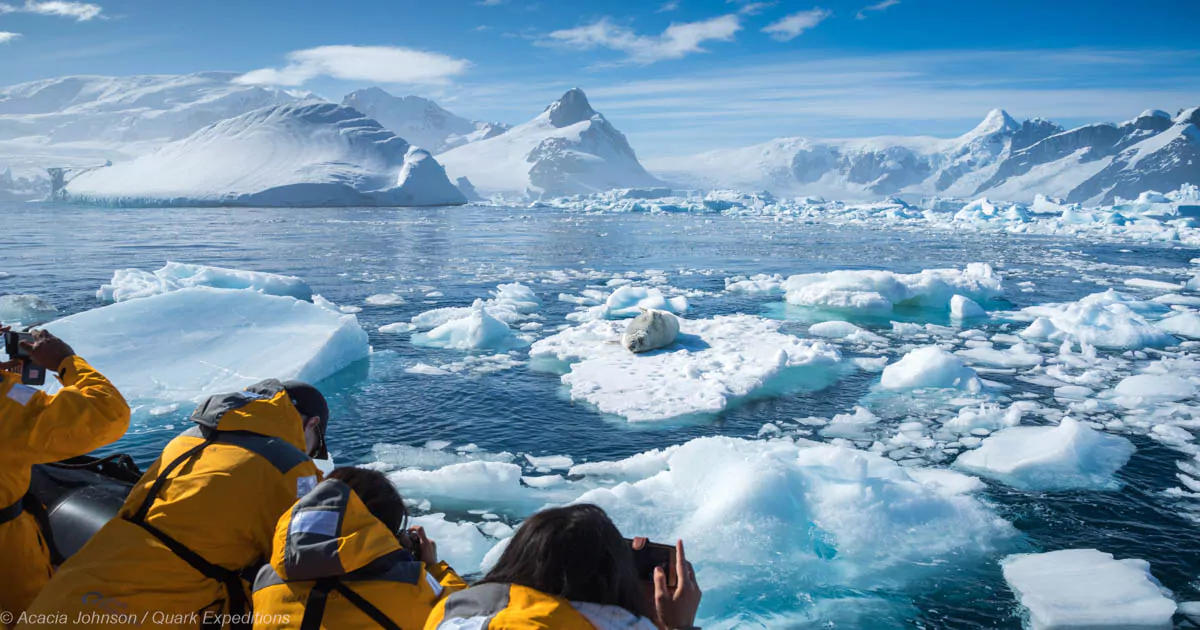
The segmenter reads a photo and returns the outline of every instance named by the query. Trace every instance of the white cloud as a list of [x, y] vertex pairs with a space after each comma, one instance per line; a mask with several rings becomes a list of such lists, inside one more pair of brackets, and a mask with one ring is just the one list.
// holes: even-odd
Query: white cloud
[[483, 6], [498, 6], [506, 3], [509, 0], [479, 0], [476, 4]]
[[793, 13], [765, 27], [762, 31], [770, 35], [775, 39], [781, 41], [790, 41], [804, 32], [816, 26], [821, 22], [833, 15], [831, 11], [819, 7], [810, 10]]
[[666, 2], [664, 2], [656, 12], [660, 13], [673, 11], [678, 9], [680, 5], [680, 0], [669, 0]]
[[865, 7], [857, 12], [856, 19], [862, 20], [867, 18], [867, 12], [876, 12], [883, 11], [890, 7], [900, 4], [900, 0], [882, 0], [881, 2]]
[[774, 6], [777, 2], [750, 2], [745, 4], [739, 9], [739, 13], [745, 15], [757, 15], [767, 8]]
[[322, 76], [346, 80], [404, 84], [447, 84], [451, 77], [464, 73], [470, 65], [466, 60], [453, 58], [442, 54], [399, 47], [336, 45], [295, 51], [288, 54], [288, 64], [282, 68], [265, 68], [248, 72], [237, 79], [238, 83], [299, 86], [312, 79]]
[[13, 40], [21, 37], [20, 33], [9, 32], [5, 31], [0, 31], [0, 44], [11, 42]]
[[25, 13], [72, 18], [78, 21], [88, 21], [101, 16], [103, 7], [95, 4], [58, 0], [39, 1], [35, 0], [27, 0], [23, 5], [13, 5], [5, 3], [0, 3], [0, 14], [15, 13]]
[[741, 28], [739, 17], [735, 13], [701, 21], [684, 23], [672, 23], [661, 35], [653, 36], [638, 35], [632, 29], [614, 24], [607, 18], [602, 18], [591, 24], [571, 29], [555, 31], [549, 34], [549, 43], [562, 45], [585, 50], [597, 48], [606, 48], [623, 52], [628, 55], [626, 62], [648, 64], [663, 60], [678, 59], [692, 53], [707, 52], [701, 45], [708, 41], [731, 41]]

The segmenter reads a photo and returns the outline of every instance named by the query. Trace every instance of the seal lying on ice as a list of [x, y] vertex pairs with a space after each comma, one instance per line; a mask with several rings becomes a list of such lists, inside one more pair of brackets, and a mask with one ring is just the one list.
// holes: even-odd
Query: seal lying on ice
[[642, 353], [666, 347], [674, 343], [679, 332], [680, 327], [678, 319], [674, 314], [665, 311], [653, 309], [643, 309], [641, 314], [631, 321], [622, 337], [621, 342], [624, 347], [634, 353]]

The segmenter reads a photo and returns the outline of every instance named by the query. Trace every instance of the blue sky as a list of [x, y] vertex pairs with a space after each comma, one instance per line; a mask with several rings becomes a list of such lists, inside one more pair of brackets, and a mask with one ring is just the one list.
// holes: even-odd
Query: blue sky
[[569, 2], [546, 0], [366, 0], [354, 2], [257, 0], [189, 2], [145, 0], [0, 0], [0, 85], [69, 74], [185, 73], [211, 69], [247, 73], [246, 79], [310, 90], [334, 100], [356, 87], [378, 85], [394, 93], [428, 95], [455, 113], [472, 118], [517, 123], [532, 117], [568, 87], [582, 86], [596, 107], [627, 135], [641, 156], [660, 156], [755, 143], [779, 136], [847, 137], [893, 134], [959, 135], [998, 106], [1018, 118], [1043, 116], [1067, 125], [1130, 118], [1147, 107], [1171, 111], [1200, 104], [1199, 2], [1192, 0], [1120, 2], [1104, 1], [1009, 0], [1004, 2], [914, 0], [794, 2], [683, 0], [659, 2]]

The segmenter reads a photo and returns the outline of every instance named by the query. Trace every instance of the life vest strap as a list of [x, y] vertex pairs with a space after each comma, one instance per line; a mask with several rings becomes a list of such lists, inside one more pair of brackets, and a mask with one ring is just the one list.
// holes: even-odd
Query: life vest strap
[[13, 521], [19, 517], [24, 511], [24, 496], [11, 505], [0, 509], [0, 525]]
[[329, 592], [336, 591], [384, 630], [401, 630], [403, 629], [384, 613], [337, 578], [323, 578], [316, 581], [306, 601], [304, 615], [299, 630], [319, 630], [322, 624]]

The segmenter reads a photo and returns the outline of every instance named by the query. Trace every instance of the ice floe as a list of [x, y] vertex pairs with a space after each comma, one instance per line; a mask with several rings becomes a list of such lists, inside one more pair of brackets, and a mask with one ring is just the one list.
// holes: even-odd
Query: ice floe
[[624, 330], [624, 323], [604, 320], [585, 323], [536, 342], [530, 349], [531, 358], [553, 359], [570, 364], [561, 380], [569, 387], [572, 399], [586, 401], [602, 412], [621, 416], [632, 422], [662, 420], [697, 414], [718, 413], [739, 398], [796, 386], [808, 381], [823, 387], [842, 359], [837, 349], [822, 341], [805, 340], [779, 332], [780, 322], [749, 315], [735, 315], [696, 320], [680, 319], [681, 332], [674, 346], [635, 356], [617, 344]]
[[187, 263], [168, 262], [161, 268], [152, 272], [132, 268], [115, 271], [111, 280], [97, 291], [97, 298], [106, 302], [117, 302], [153, 296], [185, 288], [201, 286], [223, 289], [239, 289], [257, 291], [268, 295], [287, 296], [306, 301], [313, 301], [313, 292], [309, 285], [300, 278], [278, 274]]
[[368, 356], [368, 337], [353, 315], [343, 314], [326, 305], [246, 290], [229, 290], [198, 286], [116, 303], [48, 323], [45, 328], [69, 341], [77, 352], [113, 381], [129, 400], [191, 401], [207, 395], [237, 390], [263, 379], [298, 379], [315, 383]]
[[859, 270], [846, 270], [790, 276], [783, 285], [789, 303], [794, 305], [855, 312], [868, 315], [888, 315], [897, 307], [912, 307], [934, 309], [948, 309], [955, 294], [984, 301], [999, 296], [1002, 290], [1001, 277], [987, 263], [972, 263], [962, 270], [952, 269], [932, 269], [913, 274], [900, 274], [889, 271]]
[[1135, 450], [1133, 444], [1126, 438], [1097, 431], [1069, 417], [1065, 417], [1058, 426], [1025, 426], [1006, 428], [986, 438], [978, 449], [961, 454], [954, 463], [955, 468], [996, 479], [1017, 488], [1036, 491], [1079, 489], [1105, 490], [1120, 487], [1114, 475], [1129, 459]]
[[447, 321], [428, 332], [412, 334], [412, 341], [415, 345], [462, 350], [503, 350], [528, 345], [527, 341], [516, 335], [509, 325], [491, 315], [485, 307], [482, 300], [477, 300], [465, 316]]
[[925, 346], [911, 351], [898, 361], [887, 366], [882, 373], [880, 384], [883, 388], [893, 390], [909, 390], [923, 388], [954, 388], [977, 391], [982, 387], [976, 371], [965, 365], [961, 359], [936, 346]]
[[1028, 612], [1033, 630], [1098, 630], [1104, 628], [1136, 630], [1169, 629], [1177, 606], [1168, 593], [1151, 574], [1149, 562], [1138, 559], [1115, 559], [1112, 554], [1093, 549], [1070, 549], [1036, 554], [1019, 554], [1006, 557], [1001, 563], [1005, 580]]

